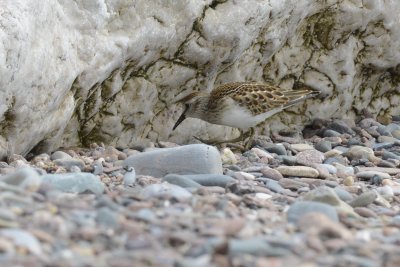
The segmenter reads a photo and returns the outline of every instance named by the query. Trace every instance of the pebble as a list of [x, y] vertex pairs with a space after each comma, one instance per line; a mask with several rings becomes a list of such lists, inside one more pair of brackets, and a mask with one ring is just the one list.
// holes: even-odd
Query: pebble
[[187, 177], [183, 175], [171, 174], [167, 174], [163, 179], [163, 181], [180, 186], [184, 188], [200, 188], [201, 186], [202, 185], [198, 183]]
[[41, 256], [43, 253], [42, 248], [39, 241], [30, 233], [24, 230], [16, 229], [1, 229], [0, 232], [0, 237], [4, 237], [8, 239], [11, 239], [14, 244], [19, 247], [27, 249], [30, 253], [36, 256]]
[[364, 159], [373, 160], [371, 159], [375, 158], [373, 150], [370, 148], [362, 146], [353, 146], [345, 153], [347, 157], [351, 160]]
[[64, 174], [49, 174], [42, 176], [43, 183], [53, 188], [63, 192], [74, 193], [81, 193], [90, 192], [96, 194], [102, 194], [104, 191], [104, 185], [97, 176], [90, 173], [66, 173]]
[[279, 167], [275, 169], [280, 172], [283, 176], [287, 176], [304, 177], [316, 178], [320, 176], [319, 175], [318, 171], [313, 168], [305, 166], [279, 166]]
[[236, 158], [235, 154], [228, 148], [223, 148], [221, 152], [221, 158], [222, 164], [230, 165], [234, 165], [237, 164], [238, 160]]
[[349, 192], [338, 186], [334, 188], [335, 193], [337, 194], [340, 199], [346, 202], [349, 202], [353, 200], [353, 197]]
[[319, 141], [321, 142], [316, 143], [314, 147], [315, 147], [315, 149], [323, 153], [327, 152], [331, 150], [332, 150], [332, 143], [330, 141], [324, 140]]
[[304, 144], [300, 143], [298, 144], [292, 144], [291, 143], [290, 148], [296, 151], [300, 152], [308, 150], [314, 150], [314, 147], [308, 144]]
[[195, 144], [193, 145], [189, 145], [173, 148], [165, 148], [138, 154], [128, 157], [124, 162], [125, 166], [133, 167], [135, 170], [137, 175], [147, 175], [155, 177], [163, 177], [168, 174], [172, 173], [179, 174], [202, 174], [206, 173], [215, 174], [222, 174], [222, 163], [219, 151], [214, 147], [201, 144]]
[[284, 145], [279, 143], [277, 144], [268, 144], [268, 145], [264, 147], [266, 151], [271, 152], [269, 153], [274, 153], [278, 155], [282, 155], [285, 156], [287, 155], [287, 151]]
[[386, 173], [390, 175], [396, 175], [400, 174], [400, 168], [393, 168], [375, 167], [365, 167], [359, 166], [355, 168], [357, 168], [357, 172], [370, 171], [374, 171], [379, 172]]
[[251, 151], [255, 153], [259, 158], [274, 159], [274, 157], [269, 153], [261, 149], [257, 148], [252, 148]]
[[352, 176], [346, 176], [348, 177], [344, 178], [343, 183], [345, 186], [352, 186], [354, 183], [354, 177]]
[[322, 164], [322, 163], [325, 159], [325, 157], [323, 153], [319, 151], [314, 149], [309, 149], [311, 150], [307, 150], [299, 152], [296, 156], [297, 165], [298, 164], [307, 166], [311, 166], [313, 164]]
[[181, 187], [173, 184], [171, 184], [164, 182], [165, 183], [158, 184], [154, 184], [146, 186], [141, 192], [141, 196], [145, 199], [159, 198], [168, 199], [172, 198], [176, 199], [180, 201], [184, 201], [192, 197], [192, 193]]
[[383, 172], [375, 171], [361, 171], [356, 173], [356, 177], [359, 179], [366, 180], [371, 180], [374, 176], [378, 176], [379, 178], [383, 180], [384, 179], [391, 179], [391, 176], [388, 174]]
[[388, 201], [390, 202], [393, 201], [394, 193], [394, 192], [391, 186], [386, 185], [378, 188], [377, 187], [377, 192], [384, 198]]
[[344, 240], [352, 240], [352, 233], [336, 220], [335, 220], [330, 217], [325, 213], [317, 212], [309, 212], [302, 215], [297, 223], [300, 230], [306, 233], [311, 236], [318, 236], [322, 240], [327, 240], [331, 239], [336, 238]]
[[108, 227], [113, 228], [117, 227], [118, 223], [118, 214], [107, 207], [102, 207], [97, 210], [95, 221], [100, 224]]
[[297, 190], [301, 188], [308, 187], [308, 184], [306, 183], [304, 183], [295, 179], [284, 178], [278, 181], [278, 182], [283, 188], [293, 190]]
[[372, 210], [365, 207], [355, 207], [354, 210], [357, 214], [363, 217], [368, 218], [376, 218], [378, 215], [373, 211]]
[[257, 237], [249, 239], [231, 239], [228, 246], [230, 255], [237, 255], [248, 254], [263, 257], [284, 257], [290, 255], [291, 251], [287, 249], [278, 247], [274, 247], [268, 244], [266, 240], [261, 237]]
[[283, 175], [278, 171], [269, 167], [264, 167], [261, 169], [261, 173], [262, 173], [264, 177], [272, 179], [278, 181], [283, 178]]
[[291, 166], [293, 166], [297, 164], [297, 158], [294, 156], [279, 156], [279, 157], [283, 162], [285, 164]]
[[32, 168], [26, 167], [19, 169], [16, 171], [7, 175], [3, 176], [0, 177], [0, 181], [8, 184], [20, 187], [20, 188], [31, 192], [35, 192], [38, 190], [42, 183], [42, 177], [40, 177], [37, 171]]
[[354, 199], [354, 200], [349, 203], [352, 207], [365, 207], [373, 203], [377, 198], [377, 194], [376, 192], [371, 190], [372, 191], [368, 191], [361, 194], [355, 198]]
[[216, 186], [223, 187], [225, 188], [227, 184], [228, 184], [235, 181], [235, 179], [231, 177], [226, 175], [210, 174], [198, 174], [196, 175], [184, 175], [184, 177], [193, 181], [203, 186]]
[[51, 154], [51, 160], [55, 160], [64, 159], [62, 160], [68, 159], [72, 159], [72, 157], [68, 154], [62, 151], [55, 151], [55, 152]]
[[335, 120], [326, 127], [342, 134], [347, 134], [345, 133], [352, 135], [356, 133], [343, 121], [339, 120]]
[[316, 202], [310, 201], [300, 201], [291, 205], [287, 212], [287, 219], [289, 223], [297, 224], [301, 218], [305, 215], [309, 213], [317, 213], [322, 214], [326, 216], [331, 220], [337, 222], [339, 221], [338, 215], [335, 209], [331, 206], [327, 204], [323, 203]]
[[340, 137], [341, 135], [342, 134], [338, 132], [333, 130], [328, 129], [324, 131], [323, 136], [326, 137]]
[[339, 211], [344, 213], [348, 215], [354, 215], [354, 213], [352, 207], [345, 202], [341, 200], [334, 190], [333, 189], [326, 186], [322, 186], [312, 190], [303, 196], [303, 199], [309, 201], [315, 201], [324, 203], [333, 206]]

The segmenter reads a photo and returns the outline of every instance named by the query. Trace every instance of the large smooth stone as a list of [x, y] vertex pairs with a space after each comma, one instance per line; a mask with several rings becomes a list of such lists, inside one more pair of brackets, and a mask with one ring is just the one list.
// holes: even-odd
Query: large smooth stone
[[90, 173], [65, 173], [63, 174], [49, 174], [42, 176], [43, 182], [44, 184], [48, 184], [52, 187], [63, 192], [72, 193], [79, 193], [90, 192], [96, 194], [100, 194], [104, 192], [104, 186], [98, 177]]
[[222, 174], [222, 164], [219, 151], [214, 147], [202, 144], [195, 144], [193, 145], [188, 145], [179, 147], [160, 149], [133, 155], [129, 157], [124, 161], [124, 165], [127, 166], [133, 167], [138, 175], [147, 175], [157, 177], [162, 177], [170, 173], [179, 174]]

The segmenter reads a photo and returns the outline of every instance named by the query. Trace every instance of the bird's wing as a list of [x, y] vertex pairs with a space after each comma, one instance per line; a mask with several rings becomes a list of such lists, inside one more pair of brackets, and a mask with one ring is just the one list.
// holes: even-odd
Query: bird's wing
[[221, 85], [216, 88], [210, 93], [211, 99], [214, 99], [226, 97], [230, 97], [240, 105], [248, 108], [255, 115], [261, 114], [269, 111], [273, 109], [283, 109], [293, 105], [301, 101], [316, 95], [316, 91], [310, 89], [292, 90], [285, 90], [279, 87], [266, 84], [243, 82], [235, 82]]

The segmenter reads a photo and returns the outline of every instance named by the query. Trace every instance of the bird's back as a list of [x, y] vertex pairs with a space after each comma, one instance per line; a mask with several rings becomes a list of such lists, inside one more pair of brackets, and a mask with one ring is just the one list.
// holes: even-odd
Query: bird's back
[[286, 90], [272, 85], [249, 82], [235, 82], [221, 85], [215, 88], [210, 94], [209, 109], [218, 108], [216, 105], [220, 104], [224, 98], [230, 98], [235, 101], [238, 105], [249, 110], [253, 115], [257, 115], [265, 113], [275, 109], [280, 110], [284, 109], [306, 99], [314, 96], [320, 92], [306, 88], [298, 90]]

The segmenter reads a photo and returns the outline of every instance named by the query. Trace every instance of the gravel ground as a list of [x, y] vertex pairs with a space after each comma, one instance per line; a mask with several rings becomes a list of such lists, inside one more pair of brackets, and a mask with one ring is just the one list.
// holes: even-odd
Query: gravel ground
[[273, 133], [271, 137], [259, 136], [254, 139], [251, 150], [243, 151], [239, 145], [219, 149], [201, 144], [182, 146], [162, 141], [152, 147], [120, 150], [112, 147], [94, 144], [89, 148], [70, 148], [57, 151], [51, 154], [32, 155], [28, 160], [19, 155], [12, 155], [4, 162], [0, 162], [0, 266], [206, 266], [325, 266], [400, 267], [400, 122], [395, 120], [386, 126], [370, 118], [365, 118], [357, 123], [339, 120], [330, 121], [316, 120], [301, 133]]

